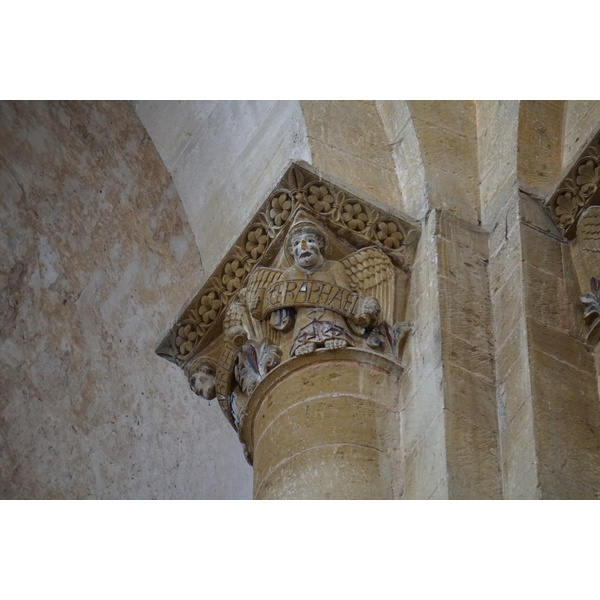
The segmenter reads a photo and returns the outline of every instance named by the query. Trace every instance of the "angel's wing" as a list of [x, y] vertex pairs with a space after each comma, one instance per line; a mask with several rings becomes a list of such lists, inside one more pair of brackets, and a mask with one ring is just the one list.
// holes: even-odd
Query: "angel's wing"
[[352, 289], [364, 296], [373, 296], [377, 298], [381, 306], [383, 320], [393, 324], [394, 312], [395, 273], [391, 260], [383, 251], [376, 247], [367, 247], [350, 254], [340, 261], [344, 267], [347, 275], [350, 280]]
[[266, 267], [260, 267], [251, 274], [248, 283], [246, 293], [246, 303], [252, 315], [256, 317], [259, 311], [266, 288], [280, 280], [282, 276], [283, 271]]
[[267, 336], [276, 345], [280, 344], [281, 333], [273, 329], [268, 326], [268, 319], [264, 321], [260, 319], [261, 308], [265, 290], [271, 285], [277, 282], [281, 279], [283, 271], [266, 267], [260, 267], [253, 271], [250, 275], [245, 293], [245, 299], [246, 305], [249, 311], [250, 318], [255, 334], [255, 338], [258, 342]]
[[591, 206], [584, 211], [580, 217], [577, 228], [577, 241], [583, 250], [595, 252], [600, 252], [600, 206]]

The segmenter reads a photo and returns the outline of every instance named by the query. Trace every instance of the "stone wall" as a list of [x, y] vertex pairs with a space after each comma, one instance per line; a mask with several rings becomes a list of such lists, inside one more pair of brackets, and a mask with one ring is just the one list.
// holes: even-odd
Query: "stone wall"
[[0, 498], [251, 498], [251, 469], [245, 462], [233, 430], [214, 407], [192, 394], [181, 371], [155, 355], [155, 345], [181, 307], [182, 300], [194, 293], [204, 274], [198, 250], [172, 180], [129, 103], [0, 102], [0, 242], [3, 258], [0, 267], [2, 313], [0, 325]]
[[1, 437], [1, 494], [5, 497], [251, 498], [252, 476], [239, 442], [214, 401], [211, 406], [191, 394], [182, 371], [154, 354], [156, 344], [211, 273], [292, 160], [305, 160], [344, 187], [367, 195], [379, 206], [402, 211], [422, 229], [415, 260], [403, 294], [412, 331], [405, 348], [396, 425], [401, 441], [392, 458], [394, 498], [596, 498], [600, 492], [600, 409], [597, 358], [588, 344], [572, 248], [541, 207], [600, 127], [599, 102], [526, 101], [442, 102], [209, 102], [69, 103], [0, 104], [2, 248], [6, 257], [1, 273], [4, 311], [0, 341]]

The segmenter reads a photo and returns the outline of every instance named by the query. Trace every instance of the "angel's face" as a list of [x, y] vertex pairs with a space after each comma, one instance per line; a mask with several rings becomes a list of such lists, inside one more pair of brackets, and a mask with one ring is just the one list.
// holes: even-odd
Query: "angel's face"
[[321, 253], [321, 244], [317, 235], [309, 231], [302, 231], [292, 237], [291, 246], [295, 262], [299, 266], [305, 269], [309, 269], [317, 267], [321, 265], [323, 261]]
[[216, 394], [215, 387], [215, 379], [214, 375], [201, 368], [200, 370], [193, 374], [190, 380], [190, 386], [193, 392], [202, 397], [208, 400], [215, 398]]

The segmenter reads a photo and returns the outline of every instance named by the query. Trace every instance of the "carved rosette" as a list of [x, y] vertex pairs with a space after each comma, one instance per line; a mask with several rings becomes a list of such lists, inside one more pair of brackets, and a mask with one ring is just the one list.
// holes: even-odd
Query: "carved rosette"
[[[306, 165], [293, 164], [215, 271], [189, 305], [157, 349], [157, 354], [184, 368], [194, 392], [209, 399], [206, 390], [215, 396], [234, 428], [239, 429], [246, 404], [259, 382], [282, 361], [302, 352], [356, 346], [398, 358], [409, 326], [396, 318], [394, 289], [397, 279], [406, 278], [411, 265], [419, 232], [416, 226], [398, 215], [391, 214], [321, 178]], [[304, 287], [300, 280], [290, 281], [285, 268], [291, 261], [287, 239], [291, 227], [300, 220], [314, 222], [328, 252], [333, 240], [337, 248], [335, 260], [326, 262], [334, 270], [321, 276], [318, 272]], [[333, 315], [322, 320], [313, 332], [302, 329], [306, 343], [294, 342], [294, 336], [300, 339], [299, 326], [286, 326], [287, 321], [307, 319], [310, 312]]]
[[577, 223], [581, 215], [588, 206], [600, 204], [600, 151], [600, 132], [594, 138], [581, 157], [580, 157], [556, 191], [545, 204], [553, 220], [565, 237], [572, 240], [576, 234]]

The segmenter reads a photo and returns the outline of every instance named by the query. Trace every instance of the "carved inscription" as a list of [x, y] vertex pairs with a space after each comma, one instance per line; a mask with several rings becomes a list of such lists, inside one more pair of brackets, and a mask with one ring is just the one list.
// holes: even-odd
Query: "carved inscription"
[[272, 312], [281, 308], [296, 307], [320, 307], [331, 310], [345, 317], [356, 321], [360, 319], [361, 296], [335, 284], [318, 281], [296, 280], [280, 281], [267, 289], [264, 296], [261, 318], [265, 318]]

